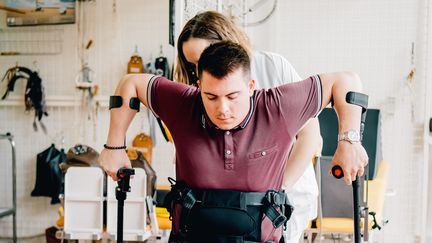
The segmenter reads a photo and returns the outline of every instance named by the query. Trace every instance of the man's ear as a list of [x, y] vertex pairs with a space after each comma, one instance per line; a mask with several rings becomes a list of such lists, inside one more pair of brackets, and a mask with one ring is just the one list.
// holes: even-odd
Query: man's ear
[[252, 96], [254, 92], [255, 88], [255, 80], [251, 79], [248, 84], [249, 91], [249, 95]]
[[199, 89], [200, 87], [200, 82], [201, 84], [200, 80], [197, 80], [197, 85]]

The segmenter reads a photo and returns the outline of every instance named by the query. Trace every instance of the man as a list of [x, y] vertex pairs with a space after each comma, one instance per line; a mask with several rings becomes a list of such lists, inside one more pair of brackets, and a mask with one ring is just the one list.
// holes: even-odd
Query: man
[[[333, 99], [339, 119], [340, 133], [354, 131], [359, 133], [361, 108], [345, 103], [345, 96], [348, 91], [358, 91], [362, 88], [359, 78], [353, 73], [341, 73], [325, 74], [311, 77], [301, 82], [283, 85], [273, 89], [254, 91], [254, 80], [250, 80], [250, 59], [247, 53], [240, 45], [229, 42], [220, 42], [211, 45], [203, 51], [198, 63], [199, 89], [169, 81], [164, 78], [145, 74], [129, 75], [122, 79], [117, 88], [115, 93], [123, 98], [123, 105], [118, 109], [112, 109], [107, 143], [98, 160], [105, 170], [113, 179], [117, 179], [115, 174], [120, 167], [131, 167], [126, 153], [122, 150], [126, 131], [136, 112], [126, 105], [132, 97], [136, 97], [165, 122], [172, 134], [176, 147], [176, 179], [185, 184], [193, 196], [189, 199], [198, 204], [189, 211], [186, 204], [173, 209], [173, 230], [189, 242], [280, 242], [281, 232], [279, 210], [268, 213], [267, 208], [286, 205], [275, 199], [265, 205], [261, 204], [266, 216], [261, 223], [262, 209], [248, 211], [249, 207], [236, 208], [233, 212], [230, 203], [243, 205], [245, 197], [247, 206], [261, 203], [261, 199], [255, 202], [248, 192], [266, 192], [263, 200], [267, 198], [270, 189], [277, 190], [281, 188], [285, 164], [295, 135], [308, 119], [315, 116]], [[363, 173], [363, 168], [367, 163], [367, 155], [361, 143], [342, 141], [338, 145], [332, 164], [342, 166], [347, 184]], [[221, 195], [220, 189], [227, 198], [215, 204]], [[233, 219], [241, 224], [229, 222]], [[217, 195], [213, 199], [207, 195]], [[235, 194], [243, 191], [247, 194]], [[276, 197], [280, 194], [270, 193]]]

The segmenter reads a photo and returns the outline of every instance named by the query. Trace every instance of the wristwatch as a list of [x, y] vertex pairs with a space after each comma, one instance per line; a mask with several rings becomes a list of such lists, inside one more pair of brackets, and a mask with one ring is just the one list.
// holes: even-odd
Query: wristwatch
[[342, 140], [350, 142], [351, 144], [353, 143], [360, 142], [360, 135], [358, 131], [354, 130], [349, 130], [347, 131], [342, 133], [338, 135], [338, 141], [342, 141]]

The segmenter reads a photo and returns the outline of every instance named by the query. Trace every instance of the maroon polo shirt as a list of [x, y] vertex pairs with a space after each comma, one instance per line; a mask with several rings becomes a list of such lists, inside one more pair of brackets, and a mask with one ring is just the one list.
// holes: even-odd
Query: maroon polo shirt
[[[186, 182], [191, 188], [210, 189], [225, 189], [256, 192], [264, 192], [270, 189], [281, 189], [285, 165], [294, 139], [298, 131], [308, 119], [317, 115], [321, 107], [322, 100], [320, 76], [313, 76], [301, 82], [290, 83], [272, 89], [255, 91], [250, 100], [250, 108], [249, 112], [241, 124], [237, 127], [228, 131], [219, 129], [213, 125], [206, 115], [199, 88], [173, 82], [162, 77], [153, 77], [150, 81], [147, 92], [149, 107], [155, 115], [162, 119], [170, 131], [176, 147], [176, 179]], [[276, 234], [269, 228], [262, 232], [263, 237]], [[273, 240], [280, 240], [280, 231], [278, 237]]]

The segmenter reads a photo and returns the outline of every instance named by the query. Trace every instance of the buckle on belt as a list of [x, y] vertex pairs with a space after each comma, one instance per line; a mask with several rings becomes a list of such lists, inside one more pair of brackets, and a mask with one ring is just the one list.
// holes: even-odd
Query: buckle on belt
[[272, 225], [273, 223], [274, 228], [277, 228], [283, 225], [287, 221], [287, 217], [282, 214], [278, 214], [280, 215], [276, 217], [276, 218], [272, 220]]
[[273, 204], [280, 205], [279, 199], [278, 201], [279, 196], [278, 192], [271, 190], [267, 192], [265, 196], [266, 199], [269, 204]]

